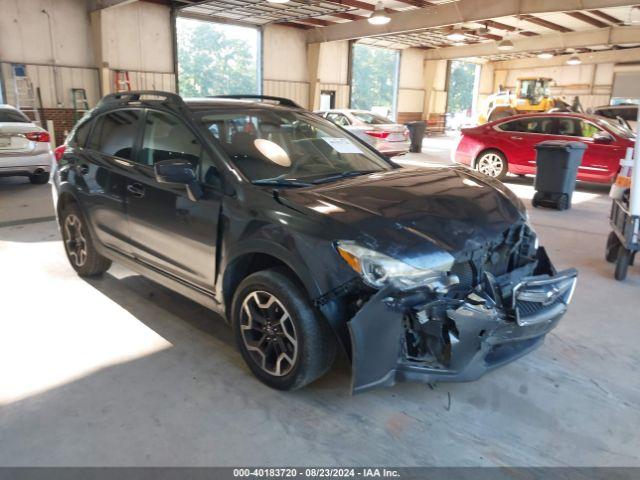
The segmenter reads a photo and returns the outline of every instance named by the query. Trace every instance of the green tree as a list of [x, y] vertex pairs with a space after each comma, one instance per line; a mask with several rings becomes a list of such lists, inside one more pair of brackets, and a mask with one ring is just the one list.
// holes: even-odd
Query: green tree
[[353, 53], [351, 108], [368, 110], [377, 105], [392, 110], [396, 79], [396, 69], [398, 58], [398, 52], [394, 50], [379, 48], [356, 44]]
[[454, 113], [469, 110], [473, 107], [473, 100], [476, 70], [476, 64], [467, 62], [457, 61], [453, 61], [451, 65], [448, 105], [448, 113]]
[[257, 61], [256, 57], [257, 41], [255, 35], [248, 35], [244, 38], [232, 38], [224, 31], [229, 28], [241, 28], [183, 19], [179, 19], [177, 40], [178, 46], [178, 66], [180, 95], [190, 97], [226, 94], [246, 94], [257, 93]]

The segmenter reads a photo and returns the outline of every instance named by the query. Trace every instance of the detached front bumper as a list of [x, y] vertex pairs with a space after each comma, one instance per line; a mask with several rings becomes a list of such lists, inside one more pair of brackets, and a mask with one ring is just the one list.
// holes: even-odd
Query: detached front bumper
[[556, 273], [543, 248], [539, 248], [536, 271], [511, 272], [506, 278], [498, 278], [488, 284], [477, 287], [464, 299], [435, 298], [423, 292], [402, 293], [388, 287], [376, 293], [358, 312], [349, 323], [352, 347], [352, 388], [355, 393], [379, 386], [391, 386], [397, 381], [470, 381], [478, 378], [488, 371], [519, 358], [541, 345], [546, 334], [556, 326], [566, 311], [574, 290], [578, 272], [574, 269]]

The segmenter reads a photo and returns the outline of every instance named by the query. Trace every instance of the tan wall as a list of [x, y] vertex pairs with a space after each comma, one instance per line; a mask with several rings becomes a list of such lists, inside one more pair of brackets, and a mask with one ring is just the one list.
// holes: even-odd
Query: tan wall
[[309, 82], [307, 68], [307, 49], [305, 31], [298, 29], [284, 26], [270, 25], [263, 29], [263, 94], [268, 95], [280, 96], [290, 99], [303, 106], [307, 106], [309, 102]]
[[425, 101], [425, 68], [422, 51], [417, 49], [410, 48], [401, 51], [399, 84], [397, 109], [399, 122], [418, 120], [424, 117], [423, 112]]
[[424, 86], [425, 91], [424, 114], [427, 117], [432, 114], [444, 114], [446, 111], [447, 93], [446, 89], [447, 73], [447, 68], [448, 62], [445, 60], [438, 60], [434, 61], [425, 61], [424, 66], [424, 77], [425, 81]]
[[170, 10], [166, 6], [144, 2], [136, 2], [100, 10], [102, 44], [101, 61], [107, 63], [111, 69], [161, 73], [173, 73], [173, 48], [170, 18]]

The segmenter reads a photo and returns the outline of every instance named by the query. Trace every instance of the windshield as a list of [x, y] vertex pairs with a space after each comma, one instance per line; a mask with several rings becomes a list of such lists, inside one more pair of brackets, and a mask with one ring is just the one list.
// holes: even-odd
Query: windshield
[[364, 123], [373, 125], [380, 124], [393, 124], [394, 122], [387, 118], [372, 113], [366, 112], [351, 112], [352, 115]]
[[363, 172], [375, 172], [392, 169], [391, 165], [335, 125], [312, 114], [303, 112], [260, 109], [250, 110], [207, 112], [200, 113], [199, 119], [219, 141], [221, 145], [235, 165], [250, 181], [280, 180], [294, 186], [300, 186], [300, 182], [309, 182], [326, 177]]
[[30, 123], [31, 121], [25, 115], [20, 112], [16, 110], [10, 109], [0, 109], [0, 123]]
[[633, 140], [635, 137], [635, 132], [625, 126], [624, 126], [615, 120], [610, 120], [606, 118], [600, 117], [595, 122], [604, 127], [613, 133], [620, 137]]
[[530, 99], [534, 103], [538, 102], [544, 97], [549, 97], [549, 85], [548, 81], [544, 80], [523, 80], [521, 83], [520, 98]]

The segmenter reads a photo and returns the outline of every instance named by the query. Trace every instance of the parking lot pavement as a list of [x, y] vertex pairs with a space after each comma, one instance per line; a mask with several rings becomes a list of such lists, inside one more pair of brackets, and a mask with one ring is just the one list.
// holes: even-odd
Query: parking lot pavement
[[0, 177], [0, 226], [11, 224], [25, 223], [35, 221], [49, 220], [53, 218], [54, 214], [51, 195], [51, 187], [49, 184], [41, 185], [32, 185], [26, 177]]
[[[292, 465], [523, 465], [640, 466], [640, 402], [637, 298], [640, 285], [640, 268], [632, 266], [627, 282], [613, 281], [613, 267], [603, 260], [609, 203], [603, 187], [581, 185], [570, 211], [532, 210], [532, 222], [559, 269], [575, 266], [581, 272], [574, 302], [567, 315], [538, 351], [470, 383], [425, 385], [409, 383], [350, 396], [348, 363], [342, 358], [325, 378], [300, 391], [285, 393], [268, 389], [249, 374], [222, 319], [194, 303], [116, 265], [103, 278], [88, 281], [78, 278], [67, 263], [54, 221], [0, 225], [0, 264], [2, 268], [0, 347], [0, 465]], [[527, 202], [532, 193], [531, 179], [513, 178], [507, 184]], [[52, 212], [34, 203], [20, 215], [25, 218], [42, 218]], [[0, 206], [6, 200], [7, 190], [0, 185]], [[11, 187], [8, 195], [32, 197]]]

